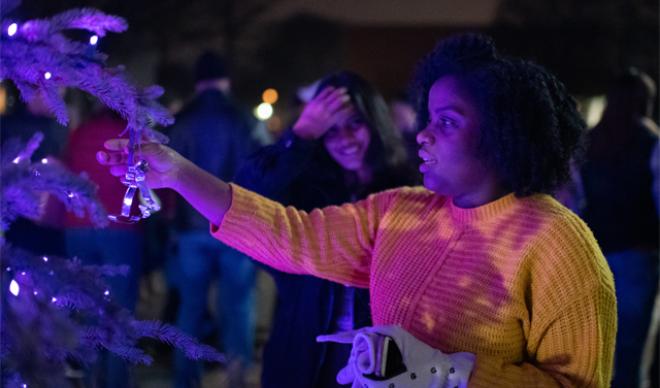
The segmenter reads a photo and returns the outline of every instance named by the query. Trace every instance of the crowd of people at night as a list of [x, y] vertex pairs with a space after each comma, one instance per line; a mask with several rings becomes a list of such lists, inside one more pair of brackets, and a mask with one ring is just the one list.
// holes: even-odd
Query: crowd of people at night
[[[384, 96], [368, 76], [343, 68], [325, 75], [297, 94], [300, 110], [283, 132], [266, 142], [262, 124], [232, 97], [232, 76], [222, 55], [209, 50], [198, 57], [194, 70], [194, 94], [177, 113], [174, 126], [162, 129], [170, 138], [168, 145], [143, 141], [136, 155], [147, 163], [146, 184], [159, 195], [164, 210], [153, 221], [99, 228], [49, 205], [43, 220], [21, 220], [6, 236], [12, 243], [35, 249], [31, 236], [38, 232], [45, 240], [39, 249], [75, 256], [95, 264], [130, 264], [130, 274], [110, 283], [114, 297], [133, 312], [139, 300], [139, 277], [156, 269], [165, 274], [169, 297], [167, 312], [177, 327], [198, 338], [208, 339], [227, 356], [227, 387], [248, 387], [248, 372], [259, 363], [259, 387], [394, 387], [648, 387], [657, 382], [657, 346], [660, 317], [658, 241], [660, 209], [659, 132], [654, 119], [657, 86], [650, 76], [632, 67], [618, 75], [609, 85], [606, 107], [598, 124], [589, 129], [577, 101], [563, 82], [541, 64], [503, 54], [486, 34], [464, 33], [443, 38], [415, 67], [408, 93]], [[125, 125], [121, 118], [101, 108], [70, 130], [56, 125], [34, 106], [18, 105], [2, 117], [2, 140], [47, 128], [44, 156], [86, 174], [99, 185], [99, 198], [108, 209], [117, 208], [125, 188], [120, 182], [128, 167], [128, 139], [116, 137]], [[264, 347], [256, 342], [256, 278], [263, 272], [275, 282], [275, 301]], [[86, 372], [101, 387], [129, 387], [137, 384], [134, 373], [122, 362], [107, 356]], [[200, 387], [208, 366], [177, 353], [170, 359], [174, 388]]]

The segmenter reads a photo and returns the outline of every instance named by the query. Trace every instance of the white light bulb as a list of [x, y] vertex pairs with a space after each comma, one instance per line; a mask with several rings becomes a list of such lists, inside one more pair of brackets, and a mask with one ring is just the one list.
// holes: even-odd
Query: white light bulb
[[9, 289], [10, 293], [14, 295], [14, 296], [18, 296], [20, 291], [20, 288], [18, 283], [13, 279], [12, 279], [10, 283]]
[[49, 258], [47, 256], [43, 256], [42, 258], [44, 262], [48, 262]]
[[41, 161], [42, 164], [48, 164], [48, 159], [46, 158], [42, 158]]
[[8, 27], [7, 29], [7, 33], [10, 37], [15, 35], [17, 31], [18, 27], [17, 23], [11, 23]]
[[18, 164], [20, 161], [21, 159], [18, 155], [16, 158], [12, 160], [13, 165], [14, 164]]
[[264, 102], [264, 103], [259, 104], [256, 108], [254, 112], [255, 115], [258, 119], [263, 121], [268, 119], [272, 116], [273, 112], [273, 108], [272, 105]]
[[51, 73], [47, 71], [47, 72], [44, 73], [44, 78], [47, 80], [51, 79], [52, 75]]
[[96, 45], [98, 43], [99, 37], [96, 35], [92, 35], [89, 40], [90, 45]]

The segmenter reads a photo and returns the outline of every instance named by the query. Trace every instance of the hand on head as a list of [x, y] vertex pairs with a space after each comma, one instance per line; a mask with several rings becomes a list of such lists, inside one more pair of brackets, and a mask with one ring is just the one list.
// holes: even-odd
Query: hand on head
[[[180, 171], [185, 164], [190, 162], [170, 148], [161, 144], [155, 143], [144, 143], [139, 146], [140, 150], [135, 152], [136, 158], [136, 162], [140, 159], [144, 160], [148, 163], [148, 167], [146, 175], [146, 182], [149, 187], [154, 189], [159, 188], [175, 188], [178, 180]], [[120, 177], [124, 175], [127, 171], [128, 147], [128, 139], [110, 139], [104, 143], [105, 150], [98, 151], [96, 155], [97, 161], [101, 164], [109, 167], [110, 173], [115, 176]]]
[[320, 138], [333, 126], [347, 117], [353, 114], [354, 108], [350, 102], [350, 98], [345, 88], [336, 88], [329, 86], [324, 89], [307, 104], [293, 127], [294, 133], [301, 138], [311, 140]]

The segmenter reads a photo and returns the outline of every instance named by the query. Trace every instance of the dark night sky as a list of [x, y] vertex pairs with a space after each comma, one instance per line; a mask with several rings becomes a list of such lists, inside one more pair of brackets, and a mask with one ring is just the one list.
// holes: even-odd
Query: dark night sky
[[[622, 0], [563, 0], [545, 1], [523, 0], [485, 0], [453, 1], [418, 0], [405, 2], [405, 9], [401, 11], [401, 1], [367, 0], [358, 2], [345, 0], [208, 0], [204, 1], [156, 0], [25, 0], [20, 10], [23, 18], [44, 17], [73, 7], [88, 6], [125, 17], [131, 26], [127, 33], [105, 38], [100, 48], [109, 53], [112, 61], [125, 63], [141, 82], [157, 82], [157, 68], [166, 63], [170, 74], [180, 74], [188, 66], [202, 49], [210, 47], [224, 51], [233, 66], [238, 95], [246, 100], [259, 95], [259, 90], [268, 85], [275, 85], [287, 93], [297, 86], [338, 68], [347, 67], [361, 72], [389, 95], [404, 87], [414, 64], [440, 37], [456, 31], [475, 30], [491, 33], [503, 51], [532, 58], [558, 73], [573, 93], [585, 95], [602, 94], [610, 77], [627, 66], [636, 65], [658, 79], [658, 1]], [[186, 77], [176, 80], [169, 76], [164, 80], [168, 89], [185, 89]]]

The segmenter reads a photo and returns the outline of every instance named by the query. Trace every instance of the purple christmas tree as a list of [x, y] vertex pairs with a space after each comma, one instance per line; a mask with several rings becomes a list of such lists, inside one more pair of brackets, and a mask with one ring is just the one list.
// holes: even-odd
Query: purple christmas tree
[[[96, 198], [96, 186], [83, 176], [77, 176], [59, 165], [45, 160], [34, 162], [32, 156], [43, 136], [38, 133], [25, 145], [16, 140], [4, 143], [0, 161], [0, 176], [2, 183], [0, 206], [0, 262], [1, 290], [0, 355], [2, 386], [15, 387], [46, 386], [67, 387], [65, 371], [70, 360], [85, 364], [95, 361], [100, 350], [107, 350], [131, 362], [148, 364], [153, 360], [135, 345], [140, 338], [154, 338], [181, 349], [190, 358], [223, 362], [221, 354], [170, 326], [155, 321], [138, 321], [125, 309], [113, 302], [112, 295], [103, 278], [109, 276], [121, 276], [129, 268], [105, 266], [85, 266], [76, 259], [35, 255], [11, 246], [1, 237], [17, 217], [35, 218], [38, 214], [35, 205], [45, 193], [52, 194], [78, 215], [87, 214], [99, 227], [108, 221], [105, 212]], [[124, 132], [136, 146], [143, 139], [164, 142], [166, 137], [152, 129], [151, 125], [170, 125], [173, 120], [167, 110], [154, 100], [162, 94], [162, 88], [155, 86], [139, 89], [132, 84], [121, 67], [111, 68], [105, 65], [106, 56], [95, 49], [97, 41], [108, 32], [122, 32], [128, 27], [124, 19], [91, 9], [70, 10], [47, 19], [23, 21], [9, 20], [6, 15], [20, 4], [18, 0], [0, 0], [0, 79], [9, 79], [16, 85], [25, 101], [41, 96], [59, 122], [65, 125], [68, 121], [66, 106], [57, 90], [62, 87], [78, 88], [94, 96], [121, 115], [128, 124]], [[62, 32], [69, 29], [87, 30], [94, 34], [88, 42], [79, 42], [67, 38]]]

